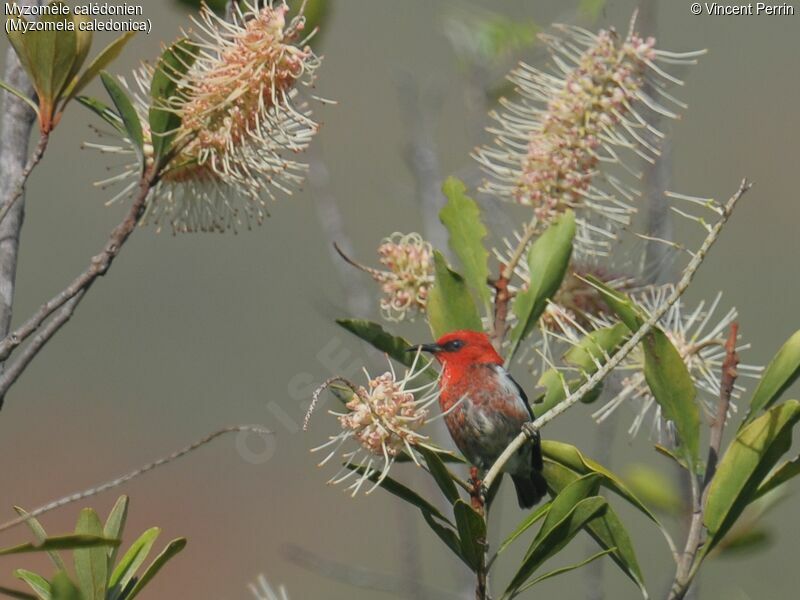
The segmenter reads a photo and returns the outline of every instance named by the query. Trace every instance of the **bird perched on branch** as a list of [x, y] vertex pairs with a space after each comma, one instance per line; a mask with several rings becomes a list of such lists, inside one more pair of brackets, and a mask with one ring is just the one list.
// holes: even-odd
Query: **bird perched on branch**
[[[504, 368], [504, 361], [494, 348], [486, 334], [481, 332], [462, 330], [443, 335], [435, 344], [424, 344], [410, 348], [432, 353], [444, 368], [440, 382], [441, 394], [439, 400], [446, 424], [455, 444], [468, 461], [481, 471], [488, 470], [506, 447], [520, 432], [524, 424], [533, 420], [534, 416], [522, 389]], [[521, 508], [530, 508], [540, 501], [548, 489], [541, 472], [543, 467], [540, 444], [538, 436], [530, 443], [525, 445], [504, 466], [503, 470], [511, 475]]]

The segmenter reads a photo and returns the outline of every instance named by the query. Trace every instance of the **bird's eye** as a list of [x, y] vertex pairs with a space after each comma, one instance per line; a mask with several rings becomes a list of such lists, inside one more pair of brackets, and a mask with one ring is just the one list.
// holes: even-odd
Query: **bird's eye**
[[446, 351], [451, 352], [456, 351], [460, 349], [464, 346], [464, 342], [461, 340], [453, 340], [448, 342], [444, 346]]

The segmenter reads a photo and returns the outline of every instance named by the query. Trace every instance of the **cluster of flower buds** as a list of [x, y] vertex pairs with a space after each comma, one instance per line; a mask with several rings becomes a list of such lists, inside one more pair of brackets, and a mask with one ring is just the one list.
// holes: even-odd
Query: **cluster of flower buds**
[[385, 317], [390, 320], [401, 320], [408, 316], [426, 310], [428, 292], [434, 281], [433, 266], [433, 249], [431, 244], [423, 239], [418, 233], [401, 234], [396, 232], [384, 240], [378, 248], [379, 260], [388, 270], [368, 270], [374, 279], [380, 283], [384, 295], [379, 302]]

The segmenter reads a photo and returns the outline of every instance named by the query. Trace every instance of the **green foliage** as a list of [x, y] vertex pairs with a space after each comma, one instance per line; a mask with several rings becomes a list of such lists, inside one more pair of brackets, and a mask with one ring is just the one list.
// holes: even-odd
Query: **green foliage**
[[706, 553], [715, 546], [730, 529], [748, 505], [758, 497], [758, 488], [778, 461], [791, 447], [793, 426], [800, 420], [800, 401], [790, 400], [770, 409], [740, 430], [720, 461], [707, 493], [704, 522], [709, 534], [708, 542], [704, 548]]
[[435, 282], [429, 294], [427, 305], [428, 324], [435, 339], [449, 332], [460, 330], [482, 331], [482, 324], [479, 314], [463, 277], [448, 266], [445, 259], [440, 252], [434, 250]]
[[144, 163], [144, 139], [141, 123], [132, 102], [120, 84], [110, 75], [105, 71], [101, 73], [101, 80], [109, 96], [117, 109], [117, 113], [122, 123], [122, 127], [136, 149], [140, 162]]
[[[390, 334], [379, 324], [363, 319], [337, 319], [337, 323], [343, 328], [370, 344], [378, 350], [407, 367], [411, 366], [414, 361], [415, 353], [407, 351], [413, 344], [401, 337]], [[426, 358], [421, 357], [420, 361], [428, 362]], [[431, 377], [435, 374], [431, 373]]]
[[517, 325], [510, 334], [511, 348], [507, 361], [512, 358], [519, 344], [532, 330], [547, 305], [547, 301], [554, 295], [560, 286], [569, 264], [576, 227], [574, 213], [569, 210], [552, 223], [536, 240], [531, 246], [527, 258], [530, 276], [529, 287], [517, 294], [512, 306], [512, 310], [519, 320]]
[[[641, 344], [645, 357], [644, 375], [649, 387], [662, 410], [664, 418], [674, 423], [679, 436], [680, 450], [689, 465], [697, 465], [699, 458], [700, 421], [699, 410], [695, 402], [696, 392], [694, 382], [682, 357], [665, 333], [656, 326], [643, 339]], [[613, 290], [595, 278], [589, 277], [590, 282], [597, 288], [608, 305], [618, 316], [632, 333], [644, 324], [645, 318], [630, 298], [620, 292]]]
[[749, 410], [742, 423], [742, 427], [753, 420], [760, 412], [771, 407], [781, 395], [800, 375], [800, 329], [784, 343], [765, 370], [752, 397]]
[[467, 503], [459, 499], [454, 503], [454, 513], [461, 546], [461, 551], [465, 561], [474, 571], [478, 569], [483, 560], [484, 549], [486, 544], [486, 524], [484, 518], [479, 514]]
[[[96, 512], [88, 508], [81, 511], [74, 535], [50, 539], [36, 518], [28, 518], [26, 522], [34, 535], [36, 542], [1, 551], [0, 554], [30, 551], [47, 551], [58, 572], [50, 582], [36, 573], [22, 569], [15, 570], [15, 576], [27, 584], [36, 595], [31, 597], [46, 600], [72, 599], [77, 600], [131, 600], [145, 587], [166, 563], [185, 547], [186, 540], [182, 538], [174, 539], [140, 574], [140, 569], [144, 564], [160, 532], [158, 528], [150, 528], [134, 542], [115, 566], [117, 552], [127, 516], [128, 498], [122, 495], [117, 501], [104, 525], [100, 520]], [[73, 560], [77, 584], [70, 579], [58, 550], [73, 550]], [[16, 508], [20, 516], [28, 516], [22, 508]]]
[[682, 499], [674, 479], [660, 471], [642, 463], [632, 463], [624, 471], [623, 478], [628, 487], [647, 506], [655, 511], [677, 517], [681, 515], [685, 509], [685, 504]]
[[450, 176], [443, 185], [443, 192], [449, 201], [440, 212], [440, 220], [448, 230], [450, 247], [461, 262], [464, 278], [471, 289], [477, 293], [479, 298], [486, 306], [488, 311], [490, 307], [490, 294], [488, 286], [489, 272], [488, 264], [489, 254], [481, 241], [489, 234], [482, 222], [478, 205], [474, 200], [466, 195], [466, 188], [462, 181]]

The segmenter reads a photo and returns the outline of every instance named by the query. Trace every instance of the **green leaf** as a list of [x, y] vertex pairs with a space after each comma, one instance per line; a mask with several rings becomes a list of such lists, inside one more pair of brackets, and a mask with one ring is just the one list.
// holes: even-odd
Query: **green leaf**
[[477, 203], [466, 195], [466, 188], [463, 182], [456, 178], [450, 176], [443, 185], [443, 192], [448, 199], [447, 205], [439, 212], [440, 220], [449, 232], [449, 245], [461, 263], [464, 277], [468, 285], [476, 292], [485, 306], [490, 307], [490, 294], [488, 286], [489, 271], [488, 264], [489, 254], [482, 242], [488, 233], [481, 220], [480, 209]]
[[[537, 383], [537, 387], [545, 387], [545, 394], [540, 398], [535, 399], [533, 402], [541, 406], [537, 407], [536, 413], [540, 415], [544, 414], [567, 398], [567, 391], [571, 394], [580, 388], [586, 380], [585, 378], [573, 379], [567, 382], [562, 372], [555, 368], [551, 368], [544, 372]], [[601, 395], [604, 383], [600, 382], [591, 390], [584, 395], [581, 399], [582, 403], [589, 404], [595, 401]]]
[[[0, 594], [3, 594], [7, 597], [23, 600], [36, 600], [41, 597], [30, 594], [26, 592], [13, 589], [2, 586], [0, 586]], [[48, 600], [51, 597], [47, 596]]]
[[127, 594], [125, 600], [131, 600], [139, 594], [144, 588], [171, 559], [185, 548], [187, 541], [185, 538], [177, 538], [169, 543], [165, 548], [147, 568], [140, 579], [136, 583], [129, 594]]
[[552, 502], [548, 502], [539, 506], [533, 511], [526, 515], [524, 519], [520, 522], [516, 528], [500, 545], [497, 551], [497, 555], [501, 553], [505, 550], [518, 538], [537, 522], [546, 516], [551, 506]]
[[459, 500], [460, 496], [454, 480], [454, 476], [446, 467], [438, 454], [422, 446], [418, 446], [418, 450], [422, 455], [429, 469], [430, 473], [434, 479], [447, 500], [452, 504]]
[[138, 115], [130, 99], [120, 84], [107, 72], [103, 71], [100, 75], [102, 82], [112, 101], [116, 107], [121, 118], [124, 128], [132, 142], [136, 148], [140, 161], [143, 161], [143, 150], [144, 142], [142, 126]]
[[151, 95], [153, 99], [149, 117], [154, 157], [154, 162], [160, 169], [163, 160], [169, 153], [177, 130], [180, 126], [181, 122], [180, 118], [172, 108], [174, 103], [174, 98], [180, 95], [179, 83], [195, 61], [199, 48], [187, 38], [182, 38], [166, 49], [162, 54], [155, 70], [151, 84]]
[[786, 461], [772, 472], [759, 487], [756, 494], [756, 498], [760, 498], [771, 491], [775, 489], [796, 476], [800, 474], [800, 455], [791, 460]]
[[727, 533], [749, 503], [755, 499], [759, 486], [784, 453], [791, 448], [793, 426], [800, 420], [800, 401], [790, 400], [770, 409], [740, 430], [720, 461], [715, 474], [708, 488], [704, 522], [709, 533], [709, 539], [704, 549], [706, 553]]
[[[26, 522], [27, 525], [32, 532], [37, 545], [43, 543], [48, 537], [45, 530], [38, 520], [32, 517], [29, 517], [29, 513], [20, 507], [15, 506], [14, 509], [20, 517], [27, 517]], [[66, 566], [57, 551], [49, 551], [48, 554], [56, 569], [61, 570], [66, 570]], [[104, 536], [114, 538], [117, 536]]]
[[558, 490], [552, 502], [550, 510], [546, 514], [544, 522], [536, 537], [539, 538], [544, 535], [570, 512], [578, 502], [592, 496], [596, 496], [598, 492], [600, 483], [600, 475], [591, 473], [574, 479]]
[[123, 556], [112, 572], [108, 585], [110, 590], [118, 596], [120, 592], [126, 588], [138, 570], [145, 561], [161, 531], [159, 527], [154, 527], [147, 530], [134, 542]]
[[[390, 334], [379, 324], [364, 319], [336, 319], [338, 325], [370, 344], [377, 349], [407, 367], [413, 364], [415, 357], [415, 353], [406, 351], [413, 346], [409, 341], [401, 337]], [[421, 365], [427, 364], [427, 359], [420, 358]], [[431, 373], [431, 378], [436, 374]]]
[[106, 104], [94, 98], [83, 96], [78, 96], [77, 101], [84, 106], [89, 109], [114, 128], [120, 135], [125, 136], [127, 133], [120, 117]]
[[720, 556], [728, 557], [731, 556], [739, 556], [759, 551], [770, 545], [772, 538], [771, 532], [763, 527], [749, 527], [739, 531], [735, 529], [725, 536], [717, 546], [717, 551]]
[[18, 569], [13, 572], [15, 577], [25, 582], [36, 594], [36, 596], [42, 600], [50, 600], [52, 596], [50, 583], [45, 579], [36, 573], [23, 569]]
[[510, 360], [519, 344], [532, 330], [547, 305], [547, 301], [555, 294], [560, 286], [568, 267], [572, 251], [572, 244], [576, 229], [574, 213], [569, 210], [552, 223], [531, 246], [527, 257], [530, 276], [530, 283], [527, 289], [518, 293], [511, 308], [519, 321], [510, 336], [512, 346], [507, 360]]
[[800, 330], [797, 330], [784, 344], [773, 358], [763, 374], [751, 400], [749, 411], [742, 423], [742, 427], [754, 419], [760, 411], [769, 409], [780, 396], [800, 375]]
[[564, 574], [582, 567], [614, 551], [616, 549], [613, 548], [601, 551], [577, 563], [556, 569], [533, 579], [519, 589], [517, 595], [523, 592], [541, 582], [556, 576]]
[[[661, 408], [664, 418], [673, 422], [677, 430], [682, 452], [690, 465], [697, 465], [699, 457], [700, 418], [698, 406], [695, 402], [696, 390], [693, 380], [681, 355], [663, 331], [655, 327], [641, 341], [645, 356], [644, 376], [652, 393]], [[610, 308], [616, 313], [632, 333], [644, 324], [644, 318], [631, 300], [625, 295], [608, 287], [596, 278], [587, 277], [591, 284], [597, 288]]]
[[[403, 500], [415, 506], [424, 512], [427, 512], [443, 521], [452, 524], [438, 509], [411, 489], [391, 478], [387, 476], [380, 483], [381, 488]], [[364, 466], [348, 465], [348, 468], [357, 472], [363, 475], [364, 471]], [[374, 482], [378, 479], [379, 473], [367, 478]]]
[[438, 251], [434, 251], [435, 283], [429, 293], [427, 308], [428, 321], [434, 338], [438, 338], [447, 333], [459, 330], [482, 331], [482, 324], [478, 312], [464, 280], [460, 275], [449, 268], [443, 256]]
[[[108, 567], [107, 560], [107, 547], [95, 547], [93, 548], [77, 549], [73, 552], [75, 571], [84, 600], [105, 600]], [[97, 513], [89, 508], [81, 510], [75, 530], [75, 534], [92, 535], [100, 537], [104, 536], [103, 527]]]
[[11, 547], [0, 549], [0, 556], [37, 552], [48, 552], [56, 550], [64, 550], [96, 547], [118, 545], [119, 541], [91, 535], [70, 535], [49, 537], [41, 543], [26, 543]]
[[629, 335], [630, 331], [622, 322], [611, 326], [595, 330], [582, 337], [577, 344], [571, 347], [564, 356], [564, 361], [580, 369], [586, 374], [591, 375], [604, 365], [608, 357], [613, 354]]
[[669, 477], [661, 471], [641, 463], [632, 463], [625, 469], [624, 478], [630, 489], [648, 506], [656, 510], [676, 517], [681, 515], [685, 509], [684, 504], [673, 477]]
[[469, 566], [469, 564], [463, 554], [461, 546], [461, 542], [457, 534], [451, 527], [442, 524], [438, 521], [428, 512], [423, 510], [422, 513], [424, 519], [435, 534], [449, 547], [451, 551]]
[[[129, 499], [127, 495], [121, 495], [118, 499], [111, 511], [104, 526], [103, 533], [105, 537], [112, 538], [121, 539], [127, 518]], [[112, 570], [115, 563], [118, 550], [118, 546], [107, 549], [108, 559], [108, 571]]]
[[477, 570], [483, 559], [486, 541], [486, 525], [483, 517], [479, 514], [467, 503], [459, 499], [454, 503], [454, 513], [463, 555], [467, 563], [473, 570]]
[[137, 32], [126, 32], [119, 37], [104, 48], [81, 75], [73, 79], [65, 91], [65, 104], [70, 101], [86, 87], [99, 73], [107, 68], [119, 55], [124, 47]]
[[82, 596], [80, 591], [71, 580], [65, 571], [59, 571], [54, 577], [51, 582], [52, 600], [85, 600]]
[[551, 523], [547, 522], [555, 507], [558, 497], [554, 501], [545, 523], [529, 549], [522, 564], [504, 593], [503, 598], [513, 598], [525, 583], [544, 562], [559, 552], [584, 526], [607, 508], [607, 503], [603, 498], [596, 496], [581, 500], [569, 508], [562, 518]]

